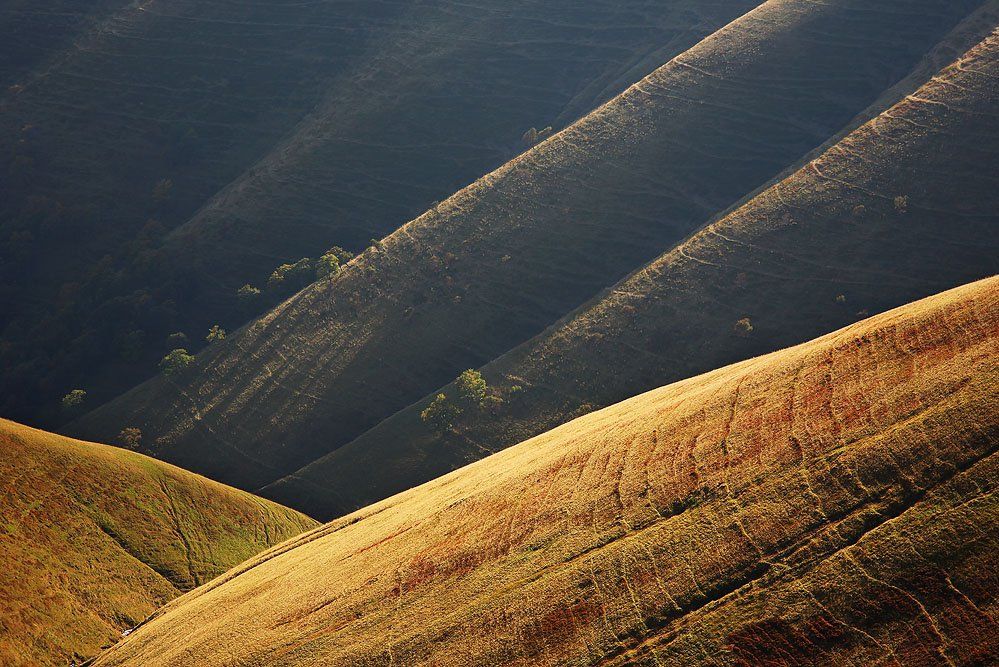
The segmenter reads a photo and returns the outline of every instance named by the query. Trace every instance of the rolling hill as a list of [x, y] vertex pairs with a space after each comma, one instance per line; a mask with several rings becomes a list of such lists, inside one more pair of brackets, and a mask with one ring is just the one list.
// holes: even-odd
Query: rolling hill
[[162, 608], [151, 621], [98, 658], [94, 665], [377, 665], [709, 665], [814, 664], [983, 665], [999, 652], [999, 584], [996, 483], [999, 478], [999, 277], [958, 288], [874, 317], [805, 344], [678, 382], [588, 415], [420, 487], [359, 511], [267, 552]]
[[315, 526], [316, 522], [297, 512], [127, 450], [69, 439], [0, 419], [0, 641], [0, 664], [11, 667], [34, 665], [63, 665], [88, 659], [178, 594], [204, 583], [255, 554]]
[[[8, 314], [0, 334], [0, 413], [58, 424], [52, 408], [70, 388], [85, 387], [96, 400], [107, 400], [153, 374], [170, 334], [182, 332], [197, 343], [212, 323], [234, 328], [249, 318], [235, 291], [245, 282], [260, 285], [280, 263], [318, 254], [335, 244], [358, 250], [522, 150], [521, 137], [531, 126], [564, 125], [752, 7], [760, 0], [602, 0], [582, 4], [568, 0], [492, 0], [471, 4], [439, 0], [232, 3], [203, 0], [62, 3], [48, 0], [39, 3], [7, 2], [0, 10], [14, 36], [1, 49], [30, 56], [29, 42], [54, 51], [27, 68], [0, 97], [0, 307]], [[68, 45], [53, 35], [71, 3], [94, 14]]]
[[714, 215], [732, 205], [835, 134], [911, 70], [954, 25], [984, 3], [934, 0], [894, 0], [877, 5], [847, 0], [819, 4], [797, 0], [770, 0], [669, 62], [596, 111], [407, 224], [348, 265], [334, 280], [318, 282], [200, 357], [197, 364], [180, 375], [150, 381], [75, 423], [74, 432], [97, 438], [135, 424], [148, 434], [159, 457], [248, 489], [267, 484], [346, 443], [467, 368], [482, 365], [536, 335], [599, 292], [668, 249]]
[[[583, 412], [612, 403], [662, 384], [806, 340], [864, 317], [999, 271], [999, 50], [999, 33], [993, 33], [922, 86], [744, 205], [706, 227], [534, 339], [480, 369], [501, 404], [467, 412], [446, 435], [421, 422], [420, 414], [439, 392], [455, 397], [455, 385], [443, 386], [322, 459], [262, 490], [262, 494], [326, 519], [337, 516], [429, 480], [504, 447], [550, 429]], [[997, 15], [989, 14], [989, 25], [996, 26]]]

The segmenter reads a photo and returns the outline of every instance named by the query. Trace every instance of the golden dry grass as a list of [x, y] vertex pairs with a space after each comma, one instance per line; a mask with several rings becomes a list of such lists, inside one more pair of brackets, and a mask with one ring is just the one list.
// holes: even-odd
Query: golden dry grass
[[477, 463], [341, 519], [278, 547], [166, 606], [152, 621], [99, 658], [96, 665], [449, 665], [625, 665], [768, 664], [983, 665], [998, 648], [999, 577], [996, 487], [999, 477], [999, 277], [949, 291], [851, 326], [811, 342], [670, 385], [581, 418]]
[[0, 665], [60, 665], [90, 657], [169, 600], [266, 548], [317, 525], [313, 520], [294, 511], [133, 452], [65, 438], [0, 419]]

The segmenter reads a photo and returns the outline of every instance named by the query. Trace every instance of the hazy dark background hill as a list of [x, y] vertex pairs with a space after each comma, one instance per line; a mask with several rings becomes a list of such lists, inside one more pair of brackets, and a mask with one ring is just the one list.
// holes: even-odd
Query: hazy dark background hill
[[[24, 76], [39, 67], [43, 72], [50, 58], [72, 45], [74, 39], [85, 31], [94, 27], [104, 14], [124, 6], [129, 0], [4, 0], [0, 5], [0, 35], [4, 36], [0, 44], [0, 93], [17, 91], [28, 83]], [[14, 90], [7, 90], [9, 86], [15, 86]]]
[[999, 279], [991, 279], [906, 306], [797, 347], [669, 385], [585, 417], [297, 538], [163, 608], [154, 619], [99, 658], [95, 665], [269, 665], [533, 665], [642, 665], [986, 665], [999, 648], [999, 546], [997, 493], [999, 416], [996, 410], [999, 339]]
[[0, 663], [7, 667], [78, 664], [120, 638], [121, 632], [135, 626], [165, 602], [209, 580], [259, 552], [315, 526], [316, 522], [294, 511], [133, 452], [69, 439], [0, 419]]
[[[577, 415], [663, 384], [806, 340], [866, 316], [999, 271], [999, 35], [992, 35], [910, 95], [744, 205], [691, 237], [542, 335], [480, 369], [492, 392], [487, 408], [466, 411], [446, 434], [421, 421], [421, 413], [440, 391], [456, 400], [458, 391], [453, 384], [433, 392], [344, 447], [263, 491], [264, 495], [301, 507], [318, 517], [335, 516], [386, 497], [558, 425]], [[980, 17], [994, 23], [994, 13]]]
[[[14, 39], [3, 47], [36, 67], [13, 80], [0, 99], [0, 310], [0, 413], [34, 421], [59, 422], [58, 399], [72, 388], [87, 389], [93, 406], [154, 373], [158, 359], [173, 347], [198, 348], [211, 324], [233, 328], [289, 294], [266, 295], [248, 307], [235, 294], [245, 281], [263, 287], [271, 271], [283, 262], [320, 254], [335, 243], [357, 251], [523, 149], [524, 131], [570, 121], [756, 4], [757, 0], [600, 1], [587, 3], [529, 0], [460, 4], [444, 1], [238, 3], [172, 0], [122, 5], [92, 2], [79, 7], [106, 10], [98, 21], [76, 17], [70, 23], [89, 25], [72, 39], [51, 35], [61, 19], [36, 14], [66, 8], [50, 0], [28, 17], [26, 3], [5, 3]], [[27, 43], [43, 45], [55, 52], [31, 58]], [[167, 340], [180, 331], [188, 341]]]
[[770, 2], [676, 58], [599, 110], [408, 224], [349, 265], [336, 280], [317, 283], [207, 354], [183, 374], [151, 381], [80, 421], [77, 432], [112, 437], [124, 426], [140, 426], [160, 457], [247, 487], [266, 483], [340, 446], [467, 368], [486, 363], [535, 335], [604, 288], [649, 261], [827, 139], [911, 70], [950, 29], [982, 3], [933, 0], [896, 0], [877, 5], [846, 0], [821, 4], [792, 1]]

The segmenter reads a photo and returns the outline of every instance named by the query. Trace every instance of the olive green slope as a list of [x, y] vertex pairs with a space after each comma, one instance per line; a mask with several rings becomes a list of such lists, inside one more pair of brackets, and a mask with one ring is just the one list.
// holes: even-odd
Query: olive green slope
[[316, 522], [297, 512], [130, 451], [69, 439], [0, 419], [0, 663], [6, 666], [61, 665], [89, 658], [171, 598], [213, 578], [264, 549], [315, 526]]
[[0, 334], [0, 412], [38, 422], [71, 387], [88, 387], [94, 400], [107, 400], [153, 374], [169, 334], [183, 330], [195, 346], [212, 323], [234, 328], [265, 309], [246, 311], [235, 290], [247, 282], [261, 286], [280, 263], [318, 255], [334, 244], [358, 250], [525, 148], [520, 138], [531, 126], [565, 125], [762, 0], [601, 0], [490, 0], [472, 5], [450, 1], [218, 2], [203, 0], [137, 2], [112, 13], [0, 95], [0, 305], [9, 316]]
[[124, 425], [140, 425], [163, 458], [249, 489], [266, 484], [337, 448], [467, 368], [485, 363], [535, 335], [599, 291], [660, 254], [720, 210], [732, 204], [836, 132], [912, 68], [954, 24], [980, 4], [936, 0], [894, 0], [877, 5], [851, 0], [817, 3], [794, 0], [772, 0], [698, 44], [587, 117], [435, 207], [350, 264], [335, 280], [317, 283], [204, 355], [185, 373], [152, 380], [84, 418], [73, 427], [88, 437], [114, 436]]
[[340, 449], [261, 492], [323, 518], [338, 515], [423, 482], [566, 421], [576, 415], [670, 381], [809, 339], [871, 314], [999, 271], [999, 35], [995, 32], [906, 98], [842, 139], [804, 167], [691, 237], [542, 335], [480, 369], [495, 396], [487, 409], [467, 410], [444, 436], [420, 420], [420, 413], [440, 391], [455, 398], [454, 386], [438, 389]]
[[956, 289], [870, 319], [805, 344], [663, 387], [580, 419], [313, 531], [178, 599], [96, 661], [96, 666], [233, 665], [360, 667], [391, 665], [454, 667], [647, 665], [651, 667], [855, 665], [973, 667], [993, 664], [999, 648], [999, 409], [999, 282], [997, 278]]

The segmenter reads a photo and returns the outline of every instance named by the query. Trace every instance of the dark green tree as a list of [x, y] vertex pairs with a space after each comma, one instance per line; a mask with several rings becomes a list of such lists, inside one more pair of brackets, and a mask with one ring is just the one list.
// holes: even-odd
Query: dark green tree
[[190, 365], [194, 360], [194, 356], [190, 355], [186, 349], [182, 348], [176, 348], [169, 353], [160, 361], [159, 368], [167, 375], [172, 375], [182, 370]]
[[340, 270], [340, 261], [337, 256], [331, 253], [325, 254], [316, 261], [315, 275], [317, 280], [336, 277]]
[[439, 393], [420, 414], [422, 421], [430, 425], [437, 431], [442, 434], [447, 432], [453, 427], [454, 423], [461, 414], [461, 409], [447, 398], [444, 393]]
[[226, 336], [226, 331], [220, 326], [216, 324], [211, 327], [206, 337], [206, 341], [210, 344], [224, 340]]
[[467, 407], [474, 408], [482, 407], [486, 399], [488, 388], [485, 380], [479, 371], [472, 369], [468, 369], [460, 374], [456, 380], [456, 386], [459, 398], [462, 404]]
[[87, 392], [82, 389], [74, 389], [68, 393], [62, 398], [61, 405], [64, 410], [73, 410], [82, 404], [85, 400], [87, 396]]

